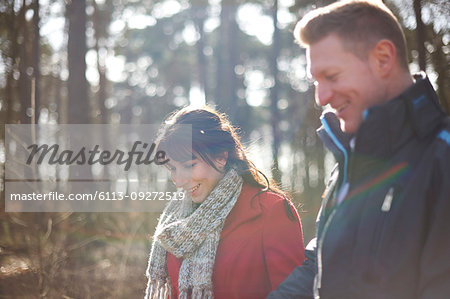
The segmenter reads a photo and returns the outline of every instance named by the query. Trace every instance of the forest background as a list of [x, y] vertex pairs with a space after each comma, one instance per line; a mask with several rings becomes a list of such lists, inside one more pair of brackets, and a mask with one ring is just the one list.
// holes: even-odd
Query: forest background
[[[327, 174], [334, 160], [318, 140], [315, 131], [318, 127], [321, 110], [314, 102], [314, 90], [306, 75], [304, 50], [294, 43], [292, 33], [295, 23], [310, 9], [328, 4], [334, 1], [292, 0], [161, 0], [1, 0], [0, 5], [0, 175], [0, 298], [140, 298], [144, 294], [146, 279], [144, 275], [158, 213], [5, 213], [4, 199], [5, 175], [5, 124], [159, 124], [170, 111], [188, 104], [194, 105], [211, 104], [229, 115], [233, 123], [241, 129], [241, 135], [256, 165], [290, 192], [301, 216], [306, 243], [314, 236], [314, 224]], [[438, 92], [443, 108], [450, 112], [449, 26], [450, 6], [448, 0], [385, 0], [404, 26], [408, 43], [411, 71], [426, 70]]]

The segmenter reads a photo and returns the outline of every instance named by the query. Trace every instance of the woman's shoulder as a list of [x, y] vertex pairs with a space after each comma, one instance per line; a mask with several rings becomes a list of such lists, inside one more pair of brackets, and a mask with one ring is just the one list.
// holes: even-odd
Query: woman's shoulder
[[265, 191], [261, 188], [255, 187], [248, 184], [244, 183], [242, 188], [241, 195], [251, 201], [252, 201], [252, 205], [257, 204], [265, 210], [271, 208], [276, 205], [284, 205], [285, 198], [283, 195], [270, 190]]

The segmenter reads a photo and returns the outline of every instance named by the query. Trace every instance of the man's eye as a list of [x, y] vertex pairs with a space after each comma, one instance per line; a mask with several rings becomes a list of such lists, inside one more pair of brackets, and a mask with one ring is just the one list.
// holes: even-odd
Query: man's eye
[[331, 81], [335, 81], [337, 78], [337, 74], [331, 74], [333, 75], [328, 75], [324, 78], [326, 78], [326, 80]]

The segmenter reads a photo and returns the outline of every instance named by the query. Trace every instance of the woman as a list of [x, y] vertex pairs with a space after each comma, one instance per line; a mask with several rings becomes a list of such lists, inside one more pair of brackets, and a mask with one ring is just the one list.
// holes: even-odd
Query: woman
[[[284, 193], [265, 177], [248, 159], [235, 130], [225, 116], [208, 107], [197, 109], [187, 107], [175, 113], [170, 117], [160, 132], [158, 149], [165, 150], [170, 160], [166, 165], [177, 188], [182, 188], [187, 195], [184, 201], [171, 201], [162, 214], [155, 232], [147, 272], [148, 282], [146, 298], [246, 298], [264, 298], [270, 291], [275, 289], [304, 258], [304, 247], [300, 222], [297, 212]], [[192, 135], [185, 132], [187, 126]]]

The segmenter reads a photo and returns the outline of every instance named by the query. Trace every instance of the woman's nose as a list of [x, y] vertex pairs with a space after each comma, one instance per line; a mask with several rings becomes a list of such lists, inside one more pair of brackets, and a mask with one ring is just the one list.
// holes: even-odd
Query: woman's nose
[[180, 188], [184, 186], [185, 186], [188, 181], [189, 176], [182, 172], [183, 171], [176, 171], [172, 172], [171, 175], [172, 180], [176, 186], [176, 188]]

